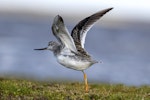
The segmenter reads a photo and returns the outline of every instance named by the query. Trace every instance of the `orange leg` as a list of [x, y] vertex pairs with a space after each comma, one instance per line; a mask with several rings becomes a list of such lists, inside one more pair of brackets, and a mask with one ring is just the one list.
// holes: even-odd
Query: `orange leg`
[[89, 90], [88, 86], [87, 75], [83, 72], [85, 71], [82, 71], [84, 75], [85, 88], [85, 92], [88, 92]]

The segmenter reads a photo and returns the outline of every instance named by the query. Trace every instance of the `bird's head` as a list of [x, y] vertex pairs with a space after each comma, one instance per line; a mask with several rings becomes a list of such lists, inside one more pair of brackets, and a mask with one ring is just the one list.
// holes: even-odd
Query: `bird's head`
[[54, 41], [51, 41], [49, 42], [47, 47], [38, 49], [33, 49], [36, 50], [49, 50], [54, 51], [58, 48], [59, 44], [58, 43]]

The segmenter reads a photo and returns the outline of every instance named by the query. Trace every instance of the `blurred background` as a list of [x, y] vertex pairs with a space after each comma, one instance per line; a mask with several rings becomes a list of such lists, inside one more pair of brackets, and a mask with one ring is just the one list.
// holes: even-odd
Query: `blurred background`
[[103, 62], [94, 65], [85, 71], [88, 76], [89, 82], [122, 83], [128, 85], [133, 85], [137, 86], [142, 85], [150, 85], [150, 8], [149, 4], [147, 0], [119, 0], [115, 1], [109, 0], [0, 0], [0, 77], [17, 77], [30, 79], [43, 80], [62, 80], [83, 81], [83, 76], [81, 72], [68, 69], [64, 67], [57, 63], [51, 51], [34, 51], [33, 49], [37, 48], [46, 47], [49, 41], [56, 40], [51, 31], [51, 27], [54, 17], [59, 14], [63, 17], [66, 24], [70, 32], [77, 23], [84, 18], [101, 10], [109, 7], [113, 7], [115, 8], [102, 17], [93, 27], [88, 33], [86, 40], [85, 47], [88, 52], [97, 60]]

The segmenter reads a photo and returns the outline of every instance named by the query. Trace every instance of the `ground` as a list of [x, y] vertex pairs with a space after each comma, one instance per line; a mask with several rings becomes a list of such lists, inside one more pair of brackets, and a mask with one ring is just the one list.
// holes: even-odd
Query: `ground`
[[150, 86], [142, 86], [138, 87], [132, 86], [126, 86], [122, 84], [113, 84], [95, 83], [90, 83], [89, 85], [90, 89], [89, 93], [85, 93], [84, 89], [84, 85], [81, 81], [81, 83], [75, 82], [43, 82], [26, 80], [14, 79], [7, 79], [1, 78], [0, 81], [0, 100], [150, 100]]

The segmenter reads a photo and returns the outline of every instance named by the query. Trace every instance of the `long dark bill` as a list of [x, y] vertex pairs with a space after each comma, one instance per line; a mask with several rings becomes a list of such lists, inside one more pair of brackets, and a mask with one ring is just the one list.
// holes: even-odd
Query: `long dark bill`
[[33, 50], [47, 50], [47, 47], [44, 48], [36, 49]]

